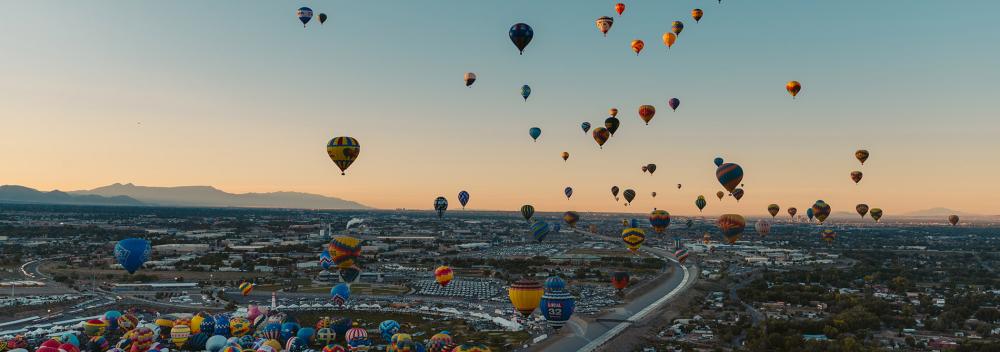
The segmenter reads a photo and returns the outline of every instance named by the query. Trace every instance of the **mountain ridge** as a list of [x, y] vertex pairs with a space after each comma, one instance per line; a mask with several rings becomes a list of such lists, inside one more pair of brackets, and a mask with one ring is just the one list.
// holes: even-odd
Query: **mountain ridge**
[[146, 204], [140, 201], [130, 197], [121, 195], [109, 196], [78, 194], [74, 194], [57, 190], [46, 192], [23, 186], [15, 185], [2, 185], [0, 188], [0, 202], [17, 203], [51, 204], [68, 205], [97, 205], [120, 206], [145, 206]]
[[89, 190], [83, 190], [68, 192], [75, 195], [94, 195], [107, 197], [114, 196], [126, 196], [152, 205], [200, 207], [231, 207], [266, 208], [329, 209], [333, 210], [348, 209], [370, 209], [372, 208], [356, 202], [333, 197], [301, 192], [284, 191], [257, 193], [228, 193], [212, 186], [173, 186], [169, 187], [141, 186], [130, 183], [115, 183], [110, 185], [99, 187]]

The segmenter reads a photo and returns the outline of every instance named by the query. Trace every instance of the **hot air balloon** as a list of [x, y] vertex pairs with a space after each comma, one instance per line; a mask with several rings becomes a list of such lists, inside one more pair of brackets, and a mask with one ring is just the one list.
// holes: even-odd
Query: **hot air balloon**
[[330, 158], [338, 167], [342, 171], [342, 175], [344, 175], [347, 168], [358, 158], [360, 151], [360, 145], [357, 140], [351, 137], [341, 136], [343, 137], [336, 137], [330, 140], [327, 145], [327, 153]]
[[305, 29], [306, 25], [311, 19], [313, 15], [313, 11], [308, 7], [301, 7], [296, 11], [296, 15], [302, 23]]
[[702, 240], [704, 244], [709, 244], [711, 241], [711, 237], [709, 233], [707, 232], [706, 231], [703, 235]]
[[327, 249], [324, 249], [319, 256], [319, 264], [323, 270], [330, 270], [333, 265], [333, 259], [331, 255]]
[[349, 286], [345, 283], [340, 283], [332, 288], [330, 292], [331, 298], [334, 303], [341, 306], [346, 303], [350, 296], [350, 290]]
[[744, 192], [742, 188], [735, 188], [732, 193], [734, 198], [738, 201], [737, 202], [744, 196]]
[[721, 166], [724, 162], [724, 159], [720, 157], [715, 157], [713, 161], [714, 163], [717, 167]]
[[638, 250], [645, 241], [645, 231], [639, 228], [635, 227], [630, 227], [623, 229], [621, 236], [626, 245], [628, 250], [632, 252], [637, 252]]
[[603, 146], [610, 137], [611, 135], [609, 130], [603, 127], [598, 127], [593, 130], [593, 138], [602, 150]]
[[536, 127], [533, 127], [529, 129], [529, 135], [535, 142], [538, 139], [542, 132], [540, 128]]
[[672, 26], [671, 28], [673, 33], [679, 35], [683, 31], [684, 27], [683, 23], [680, 21], [674, 21], [672, 22]]
[[738, 164], [732, 163], [724, 163], [718, 167], [716, 171], [716, 176], [721, 185], [729, 192], [733, 192], [736, 187], [741, 183], [743, 176], [743, 170]]
[[490, 348], [484, 344], [480, 343], [472, 342], [468, 342], [455, 346], [454, 349], [447, 352], [492, 352]]
[[567, 187], [564, 189], [564, 193], [568, 200], [572, 196], [573, 192], [573, 191], [572, 187]]
[[794, 100], [797, 95], [801, 89], [801, 84], [797, 81], [789, 81], [786, 85], [786, 89], [790, 95], [792, 95]]
[[354, 265], [356, 259], [361, 255], [360, 239], [348, 236], [335, 236], [328, 245], [328, 250], [332, 258], [334, 266], [340, 269], [348, 268]]
[[448, 331], [443, 331], [439, 333], [432, 336], [426, 344], [426, 350], [429, 352], [454, 352], [451, 350], [445, 350], [445, 346], [453, 345], [453, 340]]
[[446, 198], [440, 196], [435, 199], [435, 200], [433, 204], [434, 209], [438, 214], [438, 218], [442, 218], [444, 213], [447, 209], [448, 207], [448, 203]]
[[810, 207], [811, 208], [807, 208], [806, 213], [807, 217], [810, 222], [813, 220], [814, 216], [814, 212], [812, 208]]
[[183, 347], [188, 340], [191, 334], [190, 327], [187, 325], [180, 324], [173, 327], [170, 332], [170, 341], [176, 345], [178, 349]]
[[540, 305], [541, 312], [550, 327], [557, 330], [564, 326], [573, 314], [575, 305], [574, 299], [566, 290], [554, 290], [550, 291], [546, 291], [541, 298]]
[[718, 218], [717, 225], [721, 232], [726, 243], [732, 244], [738, 241], [744, 231], [746, 223], [743, 216], [736, 214], [724, 214]]
[[682, 247], [679, 247], [674, 253], [674, 255], [677, 260], [680, 264], [684, 264], [686, 260], [689, 256], [689, 252], [686, 248]]
[[641, 168], [642, 172], [644, 173], [648, 171], [647, 166], [648, 165], [642, 165]]
[[563, 214], [563, 219], [571, 228], [575, 228], [575, 224], [578, 222], [580, 217], [579, 214], [574, 211], [568, 211]]
[[470, 198], [470, 194], [466, 191], [463, 190], [459, 192], [458, 197], [460, 203], [463, 209], [464, 209], [468, 202]]
[[852, 171], [850, 174], [851, 179], [857, 184], [860, 182], [863, 176], [863, 173], [860, 171]]
[[680, 104], [680, 100], [677, 98], [672, 98], [668, 101], [668, 105], [674, 112], [678, 108]]
[[441, 287], [445, 287], [451, 282], [454, 277], [453, 271], [450, 267], [442, 265], [435, 269], [434, 274], [435, 280]]
[[243, 296], [248, 296], [251, 292], [253, 289], [255, 285], [253, 283], [249, 282], [243, 282], [239, 285], [239, 289]]
[[698, 207], [700, 213], [707, 204], [707, 201], [703, 195], [699, 195], [695, 202], [696, 207]]
[[467, 72], [464, 76], [465, 85], [470, 88], [472, 84], [476, 81], [477, 77], [475, 73], [471, 72]]
[[829, 216], [831, 212], [831, 208], [828, 204], [821, 200], [817, 200], [815, 204], [812, 206], [813, 214], [820, 223], [823, 223], [828, 216]]
[[644, 43], [642, 40], [636, 39], [631, 42], [631, 46], [632, 50], [637, 54], [637, 57], [644, 47]]
[[569, 153], [564, 151], [564, 152], [561, 153], [561, 158], [565, 161], [567, 161], [569, 157]]
[[614, 8], [620, 17], [621, 16], [625, 9], [625, 5], [622, 3], [617, 3]]
[[544, 292], [542, 285], [539, 282], [528, 279], [521, 279], [511, 285], [508, 290], [508, 294], [511, 302], [515, 309], [525, 317], [530, 316], [534, 310], [538, 307]]
[[789, 207], [787, 210], [787, 211], [791, 218], [792, 216], [794, 219], [794, 217], [797, 212], [797, 208], [793, 207]]
[[857, 160], [861, 162], [861, 165], [864, 165], [866, 160], [868, 160], [868, 151], [863, 149], [858, 149], [858, 151], [854, 152], [854, 158], [859, 159]]
[[703, 11], [700, 9], [696, 8], [692, 10], [691, 15], [692, 13], [692, 17], [696, 22], [696, 23], [700, 21], [700, 20], [703, 16]]
[[649, 221], [651, 225], [655, 232], [659, 233], [663, 233], [669, 226], [671, 217], [668, 211], [662, 210], [655, 210], [651, 212], [649, 217]]
[[639, 115], [642, 120], [648, 125], [651, 120], [655, 114], [655, 107], [651, 105], [641, 105], [638, 110]]
[[650, 174], [651, 175], [655, 172], [656, 168], [656, 165], [651, 163], [645, 166], [647, 170]]
[[551, 231], [548, 222], [542, 221], [537, 221], [532, 224], [530, 229], [533, 239], [541, 243], [547, 236], [550, 231]]
[[613, 116], [608, 118], [605, 121], [605, 127], [609, 133], [613, 136], [613, 135], [618, 129], [620, 125], [620, 120]]
[[356, 281], [361, 272], [360, 268], [356, 266], [352, 266], [347, 268], [343, 268], [338, 271], [339, 276], [343, 282], [347, 283], [351, 283]]
[[631, 201], [635, 198], [636, 194], [634, 190], [630, 189], [626, 189], [623, 193], [623, 195], [627, 203], [627, 205], [631, 203]]
[[521, 88], [521, 95], [525, 101], [529, 97], [531, 93], [531, 89], [530, 86], [525, 84]]
[[618, 200], [619, 188], [618, 186], [612, 186], [611, 188], [611, 192], [616, 201]]
[[869, 213], [872, 218], [877, 222], [879, 221], [883, 214], [883, 213], [882, 209], [878, 208], [872, 208]]
[[611, 285], [615, 288], [620, 292], [628, 286], [630, 282], [630, 275], [626, 272], [619, 271], [611, 274]]
[[390, 341], [393, 335], [397, 334], [400, 329], [401, 329], [401, 325], [397, 321], [393, 320], [384, 320], [379, 325], [379, 331], [381, 336], [384, 341]]
[[718, 191], [716, 194], [717, 198], [721, 201], [725, 194], [725, 193], [721, 191]]
[[514, 45], [519, 49], [519, 53], [522, 54], [524, 49], [531, 41], [533, 37], [533, 29], [528, 25], [524, 23], [517, 23], [512, 26], [509, 31], [509, 36]]
[[119, 241], [114, 248], [114, 255], [118, 262], [129, 274], [133, 274], [137, 270], [150, 258], [151, 248], [150, 242], [144, 239], [134, 238], [130, 238]]
[[534, 207], [531, 205], [523, 205], [520, 210], [522, 215], [525, 219], [526, 220], [530, 221], [533, 215], [534, 211]]
[[581, 127], [584, 133], [590, 132], [589, 131], [592, 125], [588, 122], [583, 122], [582, 124], [581, 122]]
[[677, 189], [681, 189], [682, 187], [682, 186], [679, 182], [677, 185]]
[[861, 203], [863, 204], [858, 204], [856, 205], [856, 209], [857, 213], [861, 216], [862, 220], [866, 214], [867, 214], [869, 210], [869, 206], [866, 204]]
[[663, 34], [662, 39], [663, 43], [668, 47], [668, 49], [672, 47], [675, 43], [677, 38], [676, 34], [669, 32], [667, 32]]
[[957, 215], [950, 215], [948, 218], [949, 223], [953, 226], [957, 225], [957, 224], [960, 220], [959, 216]]
[[762, 237], [764, 237], [770, 232], [771, 224], [765, 220], [761, 219], [762, 220], [758, 220], [755, 224], [755, 229], [758, 234]]
[[610, 117], [616, 117], [619, 111], [617, 108], [611, 108], [610, 107], [609, 112]]
[[370, 349], [372, 343], [368, 336], [366, 329], [358, 327], [356, 321], [352, 326], [352, 327], [345, 332], [344, 337], [351, 351], [366, 351]]
[[654, 198], [655, 198], [657, 194], [654, 190], [652, 193], [651, 191], [651, 197]]
[[777, 213], [781, 210], [780, 209], [779, 205], [775, 204], [770, 204], [769, 206], [768, 204], [767, 210], [772, 216], [772, 218], [776, 217]]
[[610, 30], [614, 22], [613, 18], [606, 16], [602, 16], [595, 21], [597, 27], [602, 34], [606, 37], [607, 32]]
[[105, 332], [109, 324], [99, 319], [91, 319], [83, 322], [84, 332], [85, 334], [92, 337], [104, 335]]
[[325, 13], [320, 13], [318, 16], [319, 21], [321, 25], [324, 24], [328, 17]]

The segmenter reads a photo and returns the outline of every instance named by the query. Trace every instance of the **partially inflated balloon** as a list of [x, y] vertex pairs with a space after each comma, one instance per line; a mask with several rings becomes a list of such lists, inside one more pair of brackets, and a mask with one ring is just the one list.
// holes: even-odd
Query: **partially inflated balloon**
[[856, 159], [863, 165], [866, 160], [868, 159], [870, 154], [867, 150], [862, 149], [856, 151], [855, 154]]
[[879, 221], [883, 214], [883, 213], [882, 209], [878, 208], [872, 208], [869, 213], [872, 218], [877, 222]]
[[529, 85], [523, 85], [521, 88], [521, 95], [525, 101], [529, 97], [531, 93], [531, 89]]
[[435, 269], [434, 274], [435, 280], [440, 286], [445, 287], [451, 282], [454, 277], [453, 271], [450, 267], [442, 265]]
[[519, 49], [519, 53], [522, 54], [524, 49], [531, 41], [533, 37], [533, 29], [528, 25], [524, 23], [517, 23], [512, 26], [509, 31], [509, 36], [514, 45]]
[[680, 104], [680, 100], [677, 98], [672, 98], [668, 101], [668, 105], [672, 110], [676, 111]]
[[466, 190], [465, 192], [464, 190], [459, 192], [458, 197], [460, 203], [463, 209], [464, 209], [470, 199], [470, 195]]
[[568, 199], [572, 197], [573, 191], [572, 187], [567, 187], [564, 189], [564, 193], [567, 198]]
[[746, 224], [744, 217], [737, 214], [724, 214], [718, 218], [717, 225], [721, 232], [725, 241], [730, 244], [732, 244], [738, 241], [744, 231]]
[[563, 214], [563, 219], [571, 228], [575, 228], [575, 224], [579, 221], [580, 217], [579, 214], [574, 211], [568, 211]]
[[707, 202], [704, 196], [699, 195], [695, 202], [696, 207], [698, 208], [700, 212], [702, 211], [707, 204]]
[[790, 217], [794, 217], [797, 212], [797, 208], [793, 207], [789, 207], [787, 210], [787, 211], [790, 216]]
[[866, 204], [861, 203], [863, 204], [857, 204], [856, 207], [856, 211], [863, 219], [866, 214], [867, 214], [869, 210], [869, 206]]
[[464, 76], [465, 85], [470, 88], [472, 84], [476, 81], [477, 77], [475, 73], [471, 72], [467, 72]]
[[534, 207], [531, 205], [523, 205], [520, 210], [522, 215], [525, 219], [526, 220], [530, 221], [534, 213]]
[[772, 216], [772, 218], [774, 218], [780, 210], [780, 209], [779, 205], [775, 204], [770, 204], [767, 208], [768, 214], [769, 212]]
[[144, 239], [134, 238], [130, 238], [119, 241], [114, 248], [114, 255], [119, 264], [132, 275], [137, 270], [150, 258], [151, 250], [150, 242]]
[[633, 199], [635, 198], [636, 194], [635, 190], [630, 189], [626, 189], [623, 193], [623, 195], [627, 203], [630, 204]]
[[676, 34], [669, 32], [663, 34], [662, 39], [663, 43], [668, 47], [668, 49], [672, 47], [675, 43], [677, 38]]
[[641, 105], [638, 110], [638, 113], [641, 119], [648, 125], [648, 124], [654, 116], [656, 111], [654, 106], [650, 105]]
[[561, 153], [561, 158], [565, 161], [567, 161], [570, 155], [569, 154], [569, 153], [564, 151], [564, 152]]
[[342, 175], [344, 175], [346, 170], [357, 158], [360, 152], [360, 145], [358, 141], [351, 137], [344, 136], [340, 137], [336, 137], [330, 140], [327, 145], [327, 153], [330, 158], [338, 167], [342, 171]]
[[533, 127], [529, 129], [529, 135], [535, 142], [539, 138], [542, 132], [540, 128], [536, 127]]
[[831, 212], [831, 208], [828, 204], [821, 200], [817, 200], [815, 204], [812, 206], [813, 214], [820, 223], [823, 223], [830, 214]]
[[610, 30], [614, 22], [613, 18], [606, 16], [602, 16], [595, 21], [597, 27], [602, 34], [606, 37], [607, 32]]
[[644, 43], [642, 40], [636, 39], [631, 42], [631, 47], [632, 49], [638, 56], [644, 47]]
[[618, 129], [620, 125], [620, 120], [613, 116], [608, 118], [605, 121], [605, 127], [612, 136]]
[[957, 224], [960, 220], [959, 216], [957, 215], [950, 215], [948, 218], [949, 223], [953, 226], [957, 225]]
[[620, 17], [621, 16], [625, 9], [625, 5], [622, 3], [617, 3], [614, 8]]
[[296, 11], [296, 15], [303, 25], [304, 28], [306, 25], [311, 19], [313, 15], [313, 11], [308, 7], [301, 7]]
[[675, 34], [679, 35], [683, 31], [684, 27], [683, 23], [680, 21], [673, 21], [672, 24], [672, 32]]
[[692, 10], [691, 15], [692, 13], [692, 17], [696, 22], [696, 23], [700, 21], [700, 20], [703, 16], [703, 10], [696, 8]]
[[669, 226], [671, 219], [669, 212], [662, 210], [653, 210], [649, 216], [649, 221], [651, 225], [655, 232], [659, 233], [663, 233]]
[[716, 171], [716, 176], [721, 185], [729, 192], [733, 192], [736, 187], [740, 184], [743, 178], [743, 170], [738, 164], [732, 163], [724, 163], [718, 167]]
[[608, 129], [602, 127], [598, 127], [593, 130], [593, 137], [596, 142], [601, 149], [603, 146], [610, 137], [611, 135]]
[[581, 125], [581, 127], [584, 133], [590, 132], [589, 131], [592, 125], [588, 122], [583, 122]]
[[863, 174], [861, 171], [852, 171], [850, 175], [850, 178], [857, 184], [862, 180]]
[[786, 89], [790, 95], [792, 95], [794, 99], [800, 91], [801, 89], [801, 85], [799, 82], [795, 81], [789, 81], [786, 85]]
[[630, 227], [626, 228], [622, 231], [622, 239], [625, 243], [629, 251], [633, 252], [637, 252], [638, 250], [645, 241], [645, 232], [641, 228]]
[[544, 291], [542, 286], [539, 282], [528, 279], [523, 279], [513, 283], [508, 290], [508, 294], [511, 302], [515, 309], [525, 317], [529, 317], [538, 306]]
[[433, 204], [434, 209], [437, 213], [439, 217], [439, 218], [443, 217], [444, 212], [446, 211], [448, 207], [448, 203], [446, 198], [438, 196], [435, 200]]

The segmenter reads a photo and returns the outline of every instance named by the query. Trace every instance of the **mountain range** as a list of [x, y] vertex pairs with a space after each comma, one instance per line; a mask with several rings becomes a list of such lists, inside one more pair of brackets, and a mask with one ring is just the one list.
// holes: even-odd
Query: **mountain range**
[[0, 201], [23, 203], [102, 205], [205, 207], [287, 208], [314, 209], [371, 209], [361, 204], [333, 197], [297, 192], [244, 193], [240, 194], [228, 193], [210, 186], [153, 187], [117, 183], [89, 190], [65, 192], [58, 191], [44, 192], [21, 186], [0, 186]]

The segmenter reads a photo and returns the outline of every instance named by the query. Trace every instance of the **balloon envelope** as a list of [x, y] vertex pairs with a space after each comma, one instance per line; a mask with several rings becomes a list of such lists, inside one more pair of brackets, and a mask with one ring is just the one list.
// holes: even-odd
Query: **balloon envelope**
[[114, 251], [115, 258], [122, 267], [131, 274], [137, 270], [150, 258], [151, 250], [150, 242], [144, 239], [134, 238], [130, 238], [119, 241], [116, 245]]
[[519, 49], [519, 53], [522, 54], [526, 46], [530, 43], [533, 38], [533, 29], [528, 25], [524, 23], [517, 23], [512, 26], [509, 31], [509, 35], [510, 39], [515, 46]]

